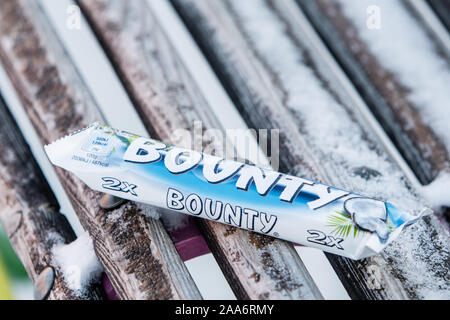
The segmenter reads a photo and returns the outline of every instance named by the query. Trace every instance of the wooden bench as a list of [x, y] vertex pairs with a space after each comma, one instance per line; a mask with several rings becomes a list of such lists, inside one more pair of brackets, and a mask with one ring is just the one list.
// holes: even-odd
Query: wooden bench
[[[412, 211], [421, 209], [424, 202], [417, 190], [448, 168], [448, 152], [429, 127], [415, 116], [409, 105], [401, 104], [407, 117], [415, 121], [414, 130], [407, 129], [400, 119], [381, 116], [393, 112], [387, 98], [376, 100], [365, 91], [382, 96], [381, 81], [364, 75], [363, 66], [345, 48], [348, 44], [320, 7], [332, 6], [326, 0], [316, 2], [287, 0], [254, 2], [194, 0], [149, 1], [81, 0], [76, 2], [100, 45], [97, 49], [114, 71], [114, 83], [130, 97], [123, 105], [123, 118], [108, 117], [108, 107], [120, 110], [121, 106], [106, 106], [88, 73], [86, 60], [80, 59], [70, 35], [62, 38], [63, 27], [50, 16], [48, 6], [41, 1], [9, 0], [0, 3], [0, 62], [11, 87], [43, 146], [96, 120], [118, 127], [136, 110], [139, 119], [133, 122], [153, 138], [179, 144], [172, 133], [178, 129], [196, 130], [195, 121], [201, 121], [201, 130], [236, 128], [279, 129], [279, 163], [271, 153], [272, 165], [279, 171], [306, 177], [365, 194], [391, 200]], [[235, 297], [239, 299], [319, 299], [333, 297], [359, 299], [407, 299], [450, 296], [449, 279], [449, 237], [447, 223], [432, 215], [408, 228], [397, 241], [376, 257], [355, 261], [330, 254], [309, 252], [290, 243], [210, 221], [194, 219], [200, 238], [206, 243]], [[162, 210], [130, 201], [112, 210], [100, 209], [102, 195], [91, 190], [70, 173], [56, 168], [56, 173], [82, 226], [90, 235], [97, 256], [118, 297], [122, 299], [202, 299], [202, 294], [194, 270], [178, 254], [174, 235], [164, 220], [147, 217], [165, 214]], [[0, 220], [33, 281], [45, 266], [52, 266], [57, 274], [49, 299], [105, 298], [99, 284], [93, 284], [82, 297], [71, 291], [52, 257], [54, 243], [47, 235], [58, 232], [62, 243], [73, 242], [75, 235], [69, 224], [59, 212], [58, 203], [8, 109], [13, 108], [11, 99], [0, 105], [0, 182], [2, 186]], [[345, 289], [343, 294], [332, 296], [320, 277], [335, 280]], [[214, 134], [198, 144], [200, 148], [216, 140]], [[233, 144], [236, 153], [244, 155], [246, 150], [239, 144]], [[7, 88], [0, 80], [0, 93], [5, 97]], [[250, 139], [250, 147], [258, 149], [257, 139]], [[408, 141], [415, 149], [407, 148], [398, 141]], [[64, 0], [61, 8], [74, 3]], [[425, 146], [433, 153], [424, 155]]]

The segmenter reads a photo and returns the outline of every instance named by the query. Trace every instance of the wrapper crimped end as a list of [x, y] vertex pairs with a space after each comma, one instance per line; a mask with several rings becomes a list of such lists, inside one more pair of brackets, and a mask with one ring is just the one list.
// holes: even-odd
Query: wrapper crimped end
[[67, 162], [71, 157], [74, 151], [84, 143], [87, 137], [101, 126], [100, 122], [95, 122], [83, 128], [58, 139], [51, 143], [44, 146], [45, 153], [52, 164], [63, 168], [67, 170], [72, 171], [67, 164]]

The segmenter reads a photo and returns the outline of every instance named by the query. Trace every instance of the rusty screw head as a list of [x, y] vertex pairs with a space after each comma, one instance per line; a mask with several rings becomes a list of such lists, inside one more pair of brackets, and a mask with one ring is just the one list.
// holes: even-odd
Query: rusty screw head
[[108, 194], [104, 194], [101, 199], [99, 203], [99, 204], [101, 208], [107, 210], [111, 210], [116, 208], [123, 204], [123, 203], [127, 201], [128, 200], [118, 197]]
[[44, 268], [37, 278], [34, 285], [34, 299], [37, 300], [43, 300], [47, 299], [53, 287], [55, 279], [55, 272], [53, 268], [54, 267], [49, 266], [45, 268]]

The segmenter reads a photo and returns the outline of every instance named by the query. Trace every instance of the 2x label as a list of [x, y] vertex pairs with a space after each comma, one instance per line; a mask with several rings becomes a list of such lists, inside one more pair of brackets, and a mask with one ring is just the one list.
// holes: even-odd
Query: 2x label
[[341, 242], [345, 241], [344, 240], [343, 238], [340, 238], [329, 235], [327, 235], [323, 232], [318, 230], [307, 230], [307, 231], [310, 235], [307, 239], [309, 242], [321, 245], [324, 245], [328, 247], [335, 247], [341, 250], [345, 249], [341, 246]]
[[122, 181], [116, 178], [110, 177], [104, 177], [101, 179], [105, 182], [102, 185], [103, 188], [111, 190], [116, 191], [127, 193], [129, 193], [135, 196], [137, 196], [137, 195], [134, 189], [137, 187], [136, 185], [129, 183], [125, 181]]

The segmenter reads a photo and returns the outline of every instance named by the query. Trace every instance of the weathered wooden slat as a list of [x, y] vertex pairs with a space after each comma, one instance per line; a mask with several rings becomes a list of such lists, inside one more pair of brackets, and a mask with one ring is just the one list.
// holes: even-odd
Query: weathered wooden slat
[[[138, 110], [152, 134], [164, 141], [178, 142], [173, 140], [173, 131], [182, 128], [191, 129], [195, 120], [201, 120], [205, 129], [211, 128], [224, 129], [211, 112], [209, 106], [164, 34], [153, 14], [143, 1], [81, 1], [79, 3], [121, 77]], [[198, 221], [212, 250], [233, 290], [238, 298], [264, 299], [287, 298], [322, 298], [291, 244], [231, 227], [208, 221]]]
[[[344, 188], [371, 195], [375, 192], [382, 198], [393, 199], [403, 205], [408, 202], [412, 210], [421, 204], [415, 198], [397, 166], [391, 162], [358, 109], [352, 106], [359, 104], [347, 87], [342, 87], [335, 74], [337, 67], [319, 40], [292, 1], [258, 1], [258, 6], [241, 9], [250, 2], [229, 1], [171, 0], [250, 126], [261, 128], [280, 128], [280, 171], [303, 175]], [[448, 276], [449, 255], [448, 234], [437, 221], [435, 217], [431, 216], [406, 230], [398, 241], [389, 246], [383, 253], [371, 258], [355, 261], [330, 255], [328, 257], [352, 298], [362, 299], [404, 299], [440, 295], [449, 297]], [[352, 148], [359, 148], [355, 158], [370, 155], [371, 159], [365, 166], [378, 165], [378, 173], [369, 169], [375, 176], [362, 174], [351, 157]], [[305, 122], [311, 119], [309, 111], [317, 107], [322, 111], [316, 121], [317, 129]], [[310, 69], [305, 77], [294, 82], [288, 82], [306, 69]], [[307, 99], [315, 98], [307, 103], [293, 98], [300, 93]], [[254, 33], [271, 28], [268, 33], [257, 38]], [[398, 194], [389, 193], [391, 183], [396, 185]], [[326, 102], [321, 101], [324, 89], [328, 91]], [[258, 10], [264, 10], [257, 18], [250, 17]], [[319, 139], [323, 136], [319, 130], [323, 130], [330, 136]], [[331, 146], [326, 139], [331, 139], [337, 143]], [[330, 119], [331, 113], [335, 119]]]
[[30, 150], [2, 99], [0, 99], [0, 220], [5, 229], [13, 247], [23, 264], [31, 280], [35, 283], [42, 270], [48, 266], [53, 267], [56, 275], [54, 285], [47, 299], [100, 299], [104, 297], [99, 284], [93, 284], [83, 290], [83, 294], [74, 291], [67, 284], [60, 268], [53, 260], [53, 248], [57, 245], [63, 245], [72, 242], [76, 237], [66, 218], [58, 212], [59, 206], [43, 175], [33, 157]]
[[[11, 1], [1, 1], [0, 8], [0, 59], [42, 143], [47, 144], [87, 125], [94, 121], [103, 119], [88, 90], [64, 51], [45, 17], [35, 1]], [[101, 210], [98, 205], [101, 194], [92, 191], [78, 179], [66, 171], [56, 169], [58, 175], [84, 228], [89, 232], [94, 242], [94, 248], [119, 297], [125, 299], [195, 299], [201, 297], [197, 289], [160, 221], [153, 220], [143, 215], [140, 211], [155, 210], [154, 208], [130, 203], [118, 209], [110, 211]]]
[[319, 1], [298, 1], [299, 5], [303, 8], [315, 27], [327, 43], [345, 70], [349, 74], [358, 90], [371, 108], [373, 112], [423, 184], [429, 184], [440, 172], [450, 170], [449, 153], [442, 141], [437, 137], [435, 132], [423, 120], [413, 102], [408, 97], [409, 92], [407, 87], [380, 61], [376, 58], [367, 45], [359, 36], [357, 28], [347, 19], [340, 8], [339, 4], [334, 1], [321, 0]]

